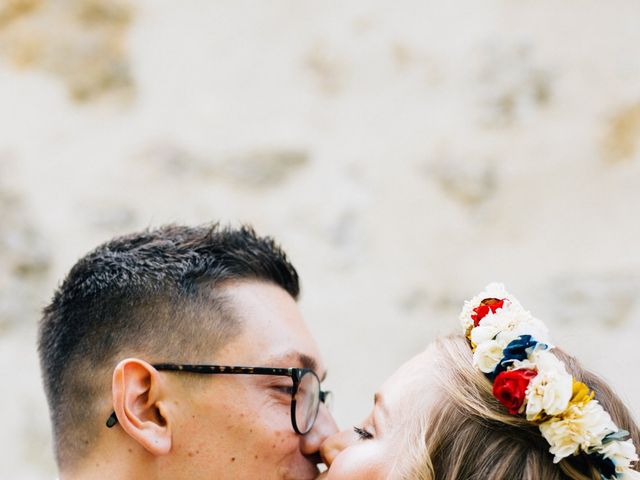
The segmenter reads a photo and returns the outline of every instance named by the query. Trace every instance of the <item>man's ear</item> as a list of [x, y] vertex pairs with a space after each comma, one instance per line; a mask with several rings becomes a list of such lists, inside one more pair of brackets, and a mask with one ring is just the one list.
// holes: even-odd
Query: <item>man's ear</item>
[[153, 455], [165, 455], [171, 450], [172, 442], [170, 423], [166, 414], [163, 395], [165, 387], [157, 370], [147, 362], [139, 359], [131, 358], [120, 361], [113, 373], [112, 388], [113, 406], [119, 423], [126, 433]]

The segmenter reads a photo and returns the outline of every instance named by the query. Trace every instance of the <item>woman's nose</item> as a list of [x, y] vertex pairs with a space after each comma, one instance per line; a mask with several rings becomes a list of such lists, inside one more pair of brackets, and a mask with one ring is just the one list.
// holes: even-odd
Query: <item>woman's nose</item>
[[348, 429], [337, 433], [327, 438], [320, 447], [320, 454], [323, 461], [328, 468], [340, 452], [350, 445], [353, 440], [353, 431]]

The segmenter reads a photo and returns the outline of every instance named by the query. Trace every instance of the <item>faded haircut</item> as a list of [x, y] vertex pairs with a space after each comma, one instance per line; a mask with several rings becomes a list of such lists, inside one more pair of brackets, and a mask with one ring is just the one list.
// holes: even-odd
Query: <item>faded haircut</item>
[[236, 280], [256, 280], [270, 282], [283, 288], [297, 301], [299, 294], [299, 279], [296, 271], [281, 248], [269, 237], [260, 237], [248, 225], [240, 228], [221, 227], [217, 224], [193, 227], [172, 225], [115, 238], [98, 247], [75, 264], [43, 313], [39, 328], [38, 347], [45, 391], [52, 421], [55, 453], [59, 467], [70, 466], [89, 452], [112, 407], [110, 398], [112, 370], [120, 359], [137, 355], [149, 361], [195, 362], [204, 360], [241, 331], [239, 320], [234, 317], [219, 290], [224, 282]]

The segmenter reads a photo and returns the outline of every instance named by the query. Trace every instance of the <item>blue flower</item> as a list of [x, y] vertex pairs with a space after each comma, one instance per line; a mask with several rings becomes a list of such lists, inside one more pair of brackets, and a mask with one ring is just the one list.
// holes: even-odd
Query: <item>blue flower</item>
[[[522, 361], [528, 358], [528, 357], [539, 343], [530, 335], [522, 335], [509, 343], [503, 351], [503, 357], [492, 373], [488, 374], [489, 379], [493, 381], [497, 375], [505, 371], [516, 361]], [[546, 349], [546, 345], [542, 344]]]
[[603, 455], [595, 453], [587, 455], [590, 460], [600, 473], [602, 480], [614, 480], [618, 477], [615, 466], [614, 462], [610, 459], [604, 457]]

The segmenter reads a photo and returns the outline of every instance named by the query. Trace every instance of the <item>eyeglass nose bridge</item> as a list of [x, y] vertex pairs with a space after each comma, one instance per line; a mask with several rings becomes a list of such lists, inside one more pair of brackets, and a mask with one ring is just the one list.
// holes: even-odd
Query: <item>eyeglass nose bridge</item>
[[321, 389], [320, 394], [320, 402], [326, 406], [327, 410], [332, 411], [333, 404], [334, 400], [334, 397], [333, 392], [329, 391], [322, 391]]

